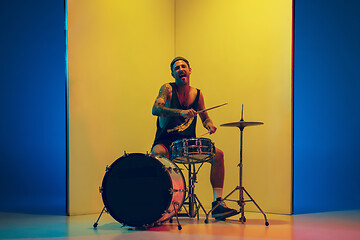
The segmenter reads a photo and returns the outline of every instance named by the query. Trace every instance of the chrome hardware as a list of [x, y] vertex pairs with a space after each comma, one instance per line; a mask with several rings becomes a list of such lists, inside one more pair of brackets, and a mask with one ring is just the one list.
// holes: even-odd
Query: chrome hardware
[[172, 194], [176, 192], [179, 192], [179, 190], [170, 188], [169, 190], [170, 194]]
[[173, 188], [169, 189], [169, 192], [172, 194], [178, 192], [185, 192], [188, 190], [182, 189], [171, 189]]
[[103, 193], [103, 187], [99, 187], [99, 192], [102, 193]]
[[110, 168], [107, 164], [105, 172], [106, 171], [107, 173], [110, 169]]
[[163, 169], [167, 172], [171, 173], [172, 172], [172, 168], [170, 167], [162, 166], [162, 170]]

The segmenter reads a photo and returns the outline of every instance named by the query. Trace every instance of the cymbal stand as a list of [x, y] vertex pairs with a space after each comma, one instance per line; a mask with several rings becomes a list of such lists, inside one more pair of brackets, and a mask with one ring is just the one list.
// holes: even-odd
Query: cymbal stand
[[[205, 223], [208, 223], [208, 218], [211, 212], [215, 209], [224, 201], [233, 201], [237, 202], [240, 208], [240, 209], [237, 214], [241, 214], [241, 216], [239, 220], [242, 224], [247, 221], [246, 220], [244, 212], [244, 206], [246, 202], [253, 202], [263, 215], [265, 220], [265, 225], [267, 226], [270, 224], [268, 223], [266, 215], [260, 207], [250, 195], [243, 185], [242, 176], [243, 178], [243, 156], [242, 158], [243, 152], [243, 131], [246, 125], [245, 124], [241, 124], [241, 121], [245, 123], [243, 119], [243, 108], [242, 106], [242, 111], [240, 123], [238, 129], [239, 127], [240, 133], [240, 162], [237, 166], [239, 167], [239, 186], [237, 186], [224, 198], [216, 205], [210, 210], [206, 216]], [[235, 191], [239, 191], [239, 199], [237, 200], [228, 200], [228, 196], [229, 198]], [[244, 191], [246, 194], [251, 200], [244, 200]]]

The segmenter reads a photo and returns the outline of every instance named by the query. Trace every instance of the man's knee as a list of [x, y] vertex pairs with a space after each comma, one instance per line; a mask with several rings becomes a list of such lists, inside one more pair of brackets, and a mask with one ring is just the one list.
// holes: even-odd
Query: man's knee
[[167, 148], [163, 145], [162, 144], [159, 144], [155, 145], [152, 149], [152, 154], [156, 155], [167, 156], [165, 157], [169, 158], [169, 152]]
[[216, 158], [224, 160], [222, 159], [224, 159], [224, 155], [223, 151], [217, 148], [216, 147], [216, 151], [215, 154]]
[[220, 166], [224, 165], [224, 155], [223, 151], [217, 148], [216, 149], [214, 159], [213, 158], [212, 165], [215, 166]]

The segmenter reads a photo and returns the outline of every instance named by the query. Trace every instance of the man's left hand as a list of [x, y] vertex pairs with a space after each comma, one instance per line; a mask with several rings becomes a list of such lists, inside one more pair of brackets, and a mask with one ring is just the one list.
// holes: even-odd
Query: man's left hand
[[211, 122], [209, 122], [206, 127], [206, 129], [208, 129], [210, 133], [211, 134], [215, 133], [217, 129]]

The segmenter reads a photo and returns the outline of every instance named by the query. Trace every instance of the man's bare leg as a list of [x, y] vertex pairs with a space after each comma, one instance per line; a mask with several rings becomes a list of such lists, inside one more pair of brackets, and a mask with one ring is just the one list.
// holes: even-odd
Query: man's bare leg
[[213, 159], [211, 168], [210, 177], [210, 181], [213, 188], [214, 194], [213, 193], [214, 200], [215, 202], [217, 198], [222, 197], [222, 191], [224, 183], [224, 156], [223, 151], [217, 148], [216, 149], [214, 159]]
[[213, 217], [218, 220], [225, 220], [226, 218], [237, 214], [237, 210], [233, 209], [227, 207], [223, 201], [220, 205], [217, 205], [222, 198], [223, 189], [224, 181], [224, 156], [223, 152], [219, 149], [216, 148], [215, 156], [212, 162], [210, 177], [210, 179], [213, 189], [213, 194], [214, 200], [212, 204], [212, 207], [219, 206], [213, 210], [212, 213], [212, 217]]

